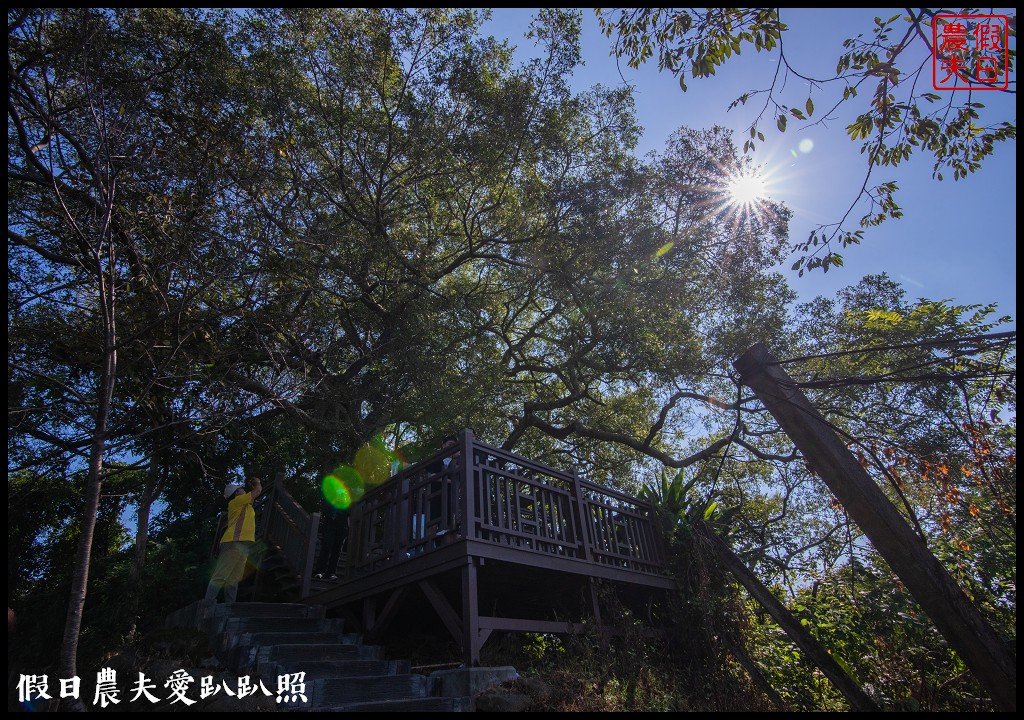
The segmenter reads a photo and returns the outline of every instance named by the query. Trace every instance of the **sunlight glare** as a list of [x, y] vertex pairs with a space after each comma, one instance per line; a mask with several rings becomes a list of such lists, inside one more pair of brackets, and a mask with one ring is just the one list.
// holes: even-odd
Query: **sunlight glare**
[[728, 183], [728, 192], [731, 204], [735, 206], [749, 207], [766, 198], [767, 192], [765, 180], [760, 174], [747, 172], [733, 177]]

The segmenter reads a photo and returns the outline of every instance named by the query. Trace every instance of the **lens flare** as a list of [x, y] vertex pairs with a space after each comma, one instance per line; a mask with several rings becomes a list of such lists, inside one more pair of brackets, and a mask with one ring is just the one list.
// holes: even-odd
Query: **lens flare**
[[393, 462], [398, 459], [395, 453], [385, 445], [382, 438], [378, 436], [362, 446], [356, 453], [354, 464], [356, 470], [366, 486], [375, 486], [389, 479]]
[[359, 500], [365, 492], [365, 484], [359, 473], [354, 467], [347, 465], [340, 465], [332, 472], [324, 477], [321, 486], [322, 493], [327, 502], [336, 508], [346, 509], [354, 502]]
[[357, 451], [351, 465], [347, 464], [340, 465], [324, 477], [321, 484], [321, 490], [326, 501], [336, 508], [345, 509], [362, 498], [367, 489], [382, 483], [390, 478], [396, 463], [402, 464], [402, 458], [385, 444], [383, 438], [378, 435], [374, 437]]

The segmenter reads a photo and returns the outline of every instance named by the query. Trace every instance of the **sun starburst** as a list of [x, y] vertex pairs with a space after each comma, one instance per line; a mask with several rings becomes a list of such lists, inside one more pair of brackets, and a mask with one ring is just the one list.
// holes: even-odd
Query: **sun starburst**
[[728, 203], [736, 209], [747, 210], [752, 210], [767, 198], [767, 186], [764, 177], [758, 172], [746, 170], [729, 179], [726, 186], [728, 195]]

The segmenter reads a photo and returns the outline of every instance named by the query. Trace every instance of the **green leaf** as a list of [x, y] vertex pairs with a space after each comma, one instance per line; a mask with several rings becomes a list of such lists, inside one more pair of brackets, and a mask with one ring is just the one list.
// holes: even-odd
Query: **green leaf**
[[784, 115], [779, 115], [777, 122], [777, 126], [780, 132], [785, 132], [787, 123], [787, 117]]
[[814, 111], [814, 106], [812, 101], [809, 96], [806, 102], [805, 107], [808, 117], [812, 116]]

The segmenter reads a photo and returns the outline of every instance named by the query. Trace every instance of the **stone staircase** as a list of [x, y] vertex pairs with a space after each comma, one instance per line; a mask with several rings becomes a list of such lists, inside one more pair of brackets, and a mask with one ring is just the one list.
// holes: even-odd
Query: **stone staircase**
[[443, 671], [425, 675], [411, 672], [409, 661], [386, 659], [383, 647], [363, 644], [361, 635], [344, 632], [343, 620], [325, 617], [325, 607], [293, 603], [247, 602], [219, 604], [206, 600], [199, 600], [169, 615], [166, 621], [168, 627], [197, 628], [208, 635], [211, 649], [221, 663], [232, 672], [259, 677], [271, 691], [276, 690], [278, 678], [284, 675], [301, 676], [307, 701], [289, 704], [290, 710], [372, 712], [409, 711], [432, 712], [470, 712], [475, 710], [473, 695], [490, 686], [512, 678], [516, 674], [513, 668], [476, 668], [466, 671]]
[[253, 578], [241, 585], [239, 597], [247, 596], [251, 600], [278, 602], [294, 602], [302, 597], [302, 579], [292, 571], [280, 549], [267, 543], [257, 543], [258, 549], [253, 552], [252, 560], [258, 569]]

